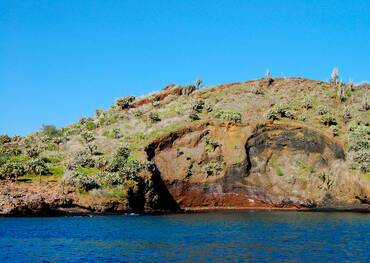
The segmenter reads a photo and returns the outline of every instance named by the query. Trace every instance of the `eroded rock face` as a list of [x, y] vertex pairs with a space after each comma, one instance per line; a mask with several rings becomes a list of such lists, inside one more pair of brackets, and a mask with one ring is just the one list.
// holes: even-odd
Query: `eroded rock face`
[[241, 125], [217, 123], [208, 123], [186, 128], [170, 134], [154, 142], [147, 147], [148, 158], [155, 163], [162, 179], [173, 197], [182, 208], [209, 207], [301, 207], [334, 206], [344, 204], [351, 204], [356, 202], [356, 195], [367, 196], [369, 192], [369, 185], [353, 175], [346, 165], [344, 148], [330, 136], [312, 128], [293, 122], [281, 122], [261, 125], [254, 128], [247, 125]]

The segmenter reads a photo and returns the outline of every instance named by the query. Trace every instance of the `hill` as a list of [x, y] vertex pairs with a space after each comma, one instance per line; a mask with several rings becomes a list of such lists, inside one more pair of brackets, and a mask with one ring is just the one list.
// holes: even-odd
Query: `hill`
[[169, 85], [160, 91], [144, 97], [136, 98], [131, 96], [118, 99], [108, 111], [97, 110], [94, 118], [81, 118], [79, 122], [58, 130], [53, 126], [45, 126], [39, 131], [24, 137], [0, 136], [0, 210], [1, 214], [26, 215], [78, 213], [135, 212], [152, 212], [223, 208], [253, 208], [322, 209], [326, 208], [369, 209], [370, 181], [369, 124], [370, 116], [368, 95], [370, 86], [319, 81], [297, 78], [266, 78], [259, 80], [233, 83], [207, 88], [201, 86], [201, 82], [187, 86]]

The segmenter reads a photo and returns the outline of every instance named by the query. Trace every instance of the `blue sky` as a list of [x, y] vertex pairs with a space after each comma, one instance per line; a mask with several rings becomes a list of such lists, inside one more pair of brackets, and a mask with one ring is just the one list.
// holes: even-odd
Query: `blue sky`
[[142, 95], [161, 88], [169, 83], [188, 84], [199, 78], [209, 85], [260, 78], [268, 67], [274, 77], [284, 77], [295, 76], [326, 80], [334, 66], [339, 67], [342, 79], [347, 82], [350, 77], [356, 82], [370, 79], [370, 0], [336, 1], [257, 1], [237, 1], [233, 0], [217, 1], [182, 1], [178, 0], [168, 1], [112, 1], [108, 0], [94, 1], [65, 0], [61, 1], [35, 1], [1, 0], [0, 8], [0, 133], [19, 134], [23, 135], [39, 129], [42, 123], [63, 126], [76, 121], [83, 116], [92, 116], [96, 108], [108, 108], [116, 97], [128, 95]]

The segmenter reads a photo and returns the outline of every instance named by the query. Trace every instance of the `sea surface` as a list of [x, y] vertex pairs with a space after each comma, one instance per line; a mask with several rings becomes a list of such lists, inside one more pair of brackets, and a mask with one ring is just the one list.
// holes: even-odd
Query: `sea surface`
[[136, 215], [116, 216], [24, 218], [0, 218], [0, 262], [370, 262], [370, 214], [350, 213], [294, 212], [239, 211], [235, 212], [224, 212], [143, 216]]

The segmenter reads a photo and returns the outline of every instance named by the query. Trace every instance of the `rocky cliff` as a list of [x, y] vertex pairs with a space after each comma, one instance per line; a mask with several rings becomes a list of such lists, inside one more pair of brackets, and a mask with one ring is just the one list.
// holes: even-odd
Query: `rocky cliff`
[[[301, 79], [261, 79], [263, 80], [235, 83], [197, 90], [195, 86], [182, 86], [170, 85], [153, 95], [137, 99], [133, 97], [121, 99], [110, 110], [97, 112], [96, 117], [81, 119], [79, 123], [60, 130], [58, 137], [43, 131], [24, 137], [8, 138], [3, 137], [1, 167], [0, 212], [7, 215], [39, 215], [89, 213], [162, 212], [183, 210], [264, 208], [295, 209], [354, 209], [369, 210], [370, 183], [369, 176], [369, 105], [367, 97], [370, 89], [368, 85], [355, 86], [351, 84], [321, 82]], [[45, 168], [52, 172], [37, 175], [41, 160], [46, 160]]]

